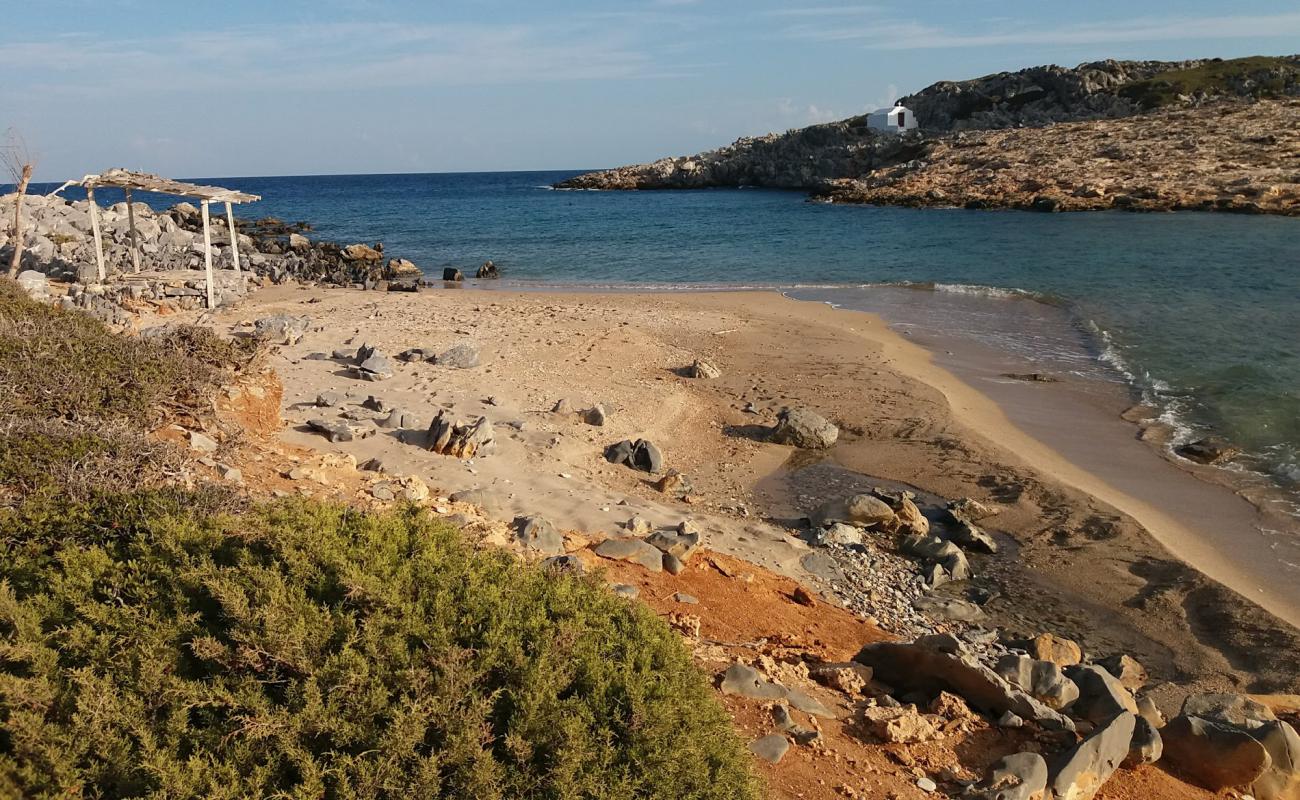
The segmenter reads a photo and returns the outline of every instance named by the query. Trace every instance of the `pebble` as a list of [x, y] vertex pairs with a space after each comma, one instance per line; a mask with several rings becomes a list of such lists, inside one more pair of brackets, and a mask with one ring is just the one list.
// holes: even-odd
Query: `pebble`
[[916, 784], [918, 788], [925, 792], [930, 793], [937, 791], [938, 787], [935, 781], [927, 777], [923, 777], [917, 780]]

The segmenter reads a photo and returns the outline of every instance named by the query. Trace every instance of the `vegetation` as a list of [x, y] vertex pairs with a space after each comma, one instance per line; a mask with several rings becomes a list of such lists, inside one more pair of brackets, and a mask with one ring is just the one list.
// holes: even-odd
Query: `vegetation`
[[201, 415], [220, 380], [249, 363], [250, 351], [193, 328], [144, 339], [117, 336], [85, 317], [36, 306], [0, 278], [0, 653], [0, 797], [623, 798], [757, 798], [749, 755], [680, 641], [652, 612], [614, 596], [599, 579], [559, 575], [465, 543], [461, 534], [416, 507], [376, 515], [306, 500], [257, 505], [222, 489], [169, 486], [188, 456], [146, 435], [172, 413]]
[[224, 380], [255, 363], [259, 350], [250, 340], [226, 341], [204, 327], [176, 326], [149, 338], [113, 335], [102, 323], [78, 311], [65, 311], [30, 300], [14, 281], [0, 281], [0, 420], [17, 418], [123, 422], [139, 426], [158, 423], [167, 415], [203, 413], [211, 407], [212, 396]]
[[234, 515], [195, 516], [185, 500], [153, 493], [56, 508], [42, 503], [12, 511], [0, 523], [6, 533], [0, 566], [0, 793], [17, 796], [616, 798], [754, 797], [746, 754], [676, 636], [647, 610], [617, 598], [594, 580], [550, 575], [495, 552], [476, 552], [418, 508], [379, 516], [308, 502], [281, 503]]
[[1228, 60], [1213, 59], [1195, 68], [1166, 71], [1146, 80], [1131, 83], [1119, 88], [1119, 94], [1135, 101], [1144, 108], [1152, 109], [1179, 104], [1179, 96], [1221, 96], [1271, 98], [1300, 91], [1300, 57], [1275, 57], [1256, 56]]

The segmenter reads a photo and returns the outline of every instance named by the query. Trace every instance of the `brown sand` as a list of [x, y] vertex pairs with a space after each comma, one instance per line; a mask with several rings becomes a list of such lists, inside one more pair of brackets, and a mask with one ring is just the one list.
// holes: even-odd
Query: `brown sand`
[[[558, 294], [432, 290], [417, 295], [276, 287], [261, 291], [243, 308], [217, 316], [232, 327], [275, 311], [310, 315], [318, 326], [298, 345], [283, 348], [274, 365], [284, 380], [287, 443], [383, 459], [398, 474], [418, 474], [443, 494], [476, 487], [490, 494], [490, 512], [506, 520], [517, 514], [542, 514], [563, 527], [597, 536], [612, 533], [635, 512], [664, 525], [690, 517], [702, 523], [710, 548], [814, 585], [798, 561], [809, 550], [782, 521], [804, 515], [827, 494], [889, 478], [941, 497], [970, 496], [1005, 507], [988, 525], [1009, 537], [1007, 553], [975, 563], [981, 582], [1001, 595], [987, 606], [999, 626], [1030, 632], [1049, 630], [1076, 638], [1094, 655], [1125, 651], [1143, 660], [1156, 678], [1185, 685], [1155, 692], [1169, 711], [1187, 685], [1293, 692], [1298, 688], [1293, 661], [1300, 637], [1288, 621], [1300, 620], [1297, 586], [1279, 586], [1259, 552], [1193, 528], [1165, 509], [1185, 500], [1250, 516], [1232, 494], [1168, 467], [1154, 500], [1125, 482], [1125, 492], [1012, 424], [998, 404], [934, 363], [928, 351], [891, 333], [878, 318], [763, 293], [667, 294]], [[485, 415], [498, 427], [499, 452], [467, 463], [436, 455], [383, 431], [374, 438], [334, 445], [300, 427], [311, 416], [337, 416], [338, 410], [307, 407], [327, 388], [373, 394], [414, 411], [424, 425], [440, 407], [467, 418]], [[400, 362], [394, 379], [371, 384], [354, 379], [336, 362], [305, 357], [367, 342], [390, 355], [418, 345], [440, 350], [467, 339], [483, 347], [484, 365], [471, 371]], [[602, 448], [623, 438], [655, 440], [669, 464], [692, 476], [696, 489], [690, 504], [655, 492], [643, 475], [602, 461]], [[759, 440], [781, 406], [807, 405], [839, 423], [845, 434], [831, 452], [810, 457]], [[548, 411], [563, 396], [579, 408], [603, 402], [611, 417], [602, 429]], [[691, 380], [674, 372], [697, 357], [708, 358], [724, 370], [717, 381]], [[1164, 464], [1136, 442], [1134, 450], [1115, 454], [1121, 467], [1145, 456]], [[751, 401], [758, 414], [740, 410]]]

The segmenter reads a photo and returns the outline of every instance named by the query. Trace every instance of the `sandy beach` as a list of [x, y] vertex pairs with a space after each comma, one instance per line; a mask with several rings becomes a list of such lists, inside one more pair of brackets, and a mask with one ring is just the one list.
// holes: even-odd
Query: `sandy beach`
[[[1172, 713], [1189, 688], [1294, 692], [1293, 654], [1300, 645], [1300, 590], [1252, 532], [1256, 513], [1247, 501], [1166, 462], [1122, 421], [1070, 406], [1067, 387], [1016, 386], [1010, 395], [978, 391], [979, 376], [957, 375], [930, 351], [890, 331], [880, 318], [761, 292], [646, 294], [593, 294], [463, 290], [381, 293], [283, 286], [264, 289], [214, 321], [239, 335], [258, 317], [280, 312], [311, 317], [312, 328], [298, 344], [282, 347], [271, 363], [284, 384], [282, 440], [292, 446], [382, 460], [391, 474], [416, 474], [442, 495], [471, 490], [489, 515], [501, 520], [537, 513], [590, 540], [614, 536], [634, 513], [668, 525], [690, 518], [703, 527], [707, 546], [834, 594], [833, 580], [805, 568], [810, 548], [798, 536], [801, 520], [825, 499], [881, 483], [913, 487], [925, 502], [971, 497], [1002, 509], [983, 524], [1005, 544], [1000, 554], [972, 559], [991, 625], [1031, 634], [1050, 631], [1075, 638], [1090, 653], [1129, 652], [1146, 664], [1157, 684], [1150, 694]], [[305, 427], [308, 419], [338, 415], [340, 408], [316, 408], [317, 395], [326, 391], [372, 396], [413, 413], [424, 428], [440, 408], [467, 421], [485, 415], [499, 431], [497, 452], [467, 461], [438, 455], [393, 432], [335, 445]], [[372, 384], [352, 377], [330, 352], [369, 344], [392, 356], [417, 346], [440, 352], [462, 341], [481, 347], [482, 366], [463, 370], [399, 361], [394, 378]], [[605, 462], [601, 453], [610, 443], [641, 437], [656, 442], [668, 466], [689, 475], [694, 487], [684, 502], [656, 491], [648, 475]], [[788, 405], [810, 407], [840, 425], [836, 447], [816, 454], [766, 442], [763, 432]], [[604, 427], [550, 411], [563, 398], [577, 411], [601, 403], [609, 415]], [[698, 357], [716, 364], [723, 374], [712, 381], [684, 377], [679, 371]]]

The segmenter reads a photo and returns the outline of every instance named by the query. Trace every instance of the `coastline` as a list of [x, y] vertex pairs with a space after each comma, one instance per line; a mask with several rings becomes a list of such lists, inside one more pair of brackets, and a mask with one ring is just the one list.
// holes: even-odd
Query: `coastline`
[[[244, 307], [217, 317], [231, 326], [273, 310], [329, 316], [328, 329], [285, 351], [286, 411], [327, 389], [357, 386], [307, 355], [361, 338], [392, 354], [434, 337], [475, 338], [491, 353], [481, 374], [400, 377], [381, 389], [403, 403], [429, 402], [502, 420], [521, 419], [518, 458], [488, 457], [467, 466], [403, 447], [390, 436], [373, 437], [352, 448], [358, 459], [373, 453], [421, 470], [446, 493], [471, 489], [495, 493], [498, 516], [543, 512], [567, 529], [609, 536], [633, 508], [669, 522], [707, 512], [712, 522], [710, 548], [803, 579], [800, 560], [808, 551], [784, 522], [806, 515], [817, 498], [799, 483], [786, 448], [759, 441], [753, 430], [784, 405], [807, 404], [839, 422], [846, 434], [825, 461], [859, 481], [896, 480], [945, 498], [971, 496], [1006, 506], [988, 525], [1013, 543], [1006, 555], [981, 561], [976, 570], [1000, 595], [986, 606], [1000, 627], [1036, 627], [1076, 636], [1091, 652], [1133, 651], [1161, 678], [1220, 688], [1239, 686], [1295, 691], [1285, 667], [1296, 643], [1297, 604], [1281, 594], [1259, 595], [1256, 567], [1221, 551], [1225, 542], [1188, 528], [1178, 516], [1119, 488], [1023, 430], [996, 401], [955, 375], [931, 352], [889, 329], [880, 317], [787, 299], [771, 292], [661, 294], [512, 291], [429, 292], [406, 296], [280, 287], [262, 290]], [[654, 438], [672, 465], [692, 475], [701, 499], [690, 507], [668, 502], [638, 478], [604, 464], [599, 450], [623, 436]], [[615, 423], [604, 430], [557, 420], [546, 413], [566, 393], [608, 405]], [[1206, 485], [1159, 458], [1145, 443], [1130, 441], [1145, 457], [1164, 466], [1184, 498], [1206, 494]], [[708, 357], [723, 366], [723, 378], [692, 382], [670, 371], [695, 357]], [[1204, 620], [1215, 608], [1240, 618], [1232, 629], [1216, 633]], [[314, 434], [292, 429], [284, 437], [293, 444], [335, 450]], [[1240, 521], [1245, 502], [1224, 489], [1212, 488]], [[759, 415], [742, 412], [745, 402], [755, 402]], [[309, 411], [288, 414], [301, 422]]]

